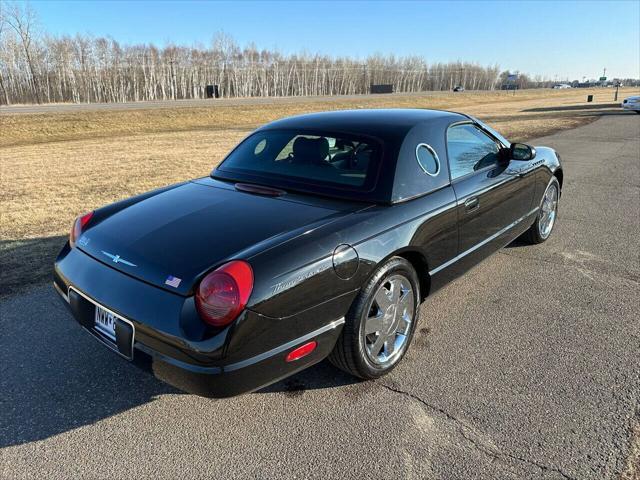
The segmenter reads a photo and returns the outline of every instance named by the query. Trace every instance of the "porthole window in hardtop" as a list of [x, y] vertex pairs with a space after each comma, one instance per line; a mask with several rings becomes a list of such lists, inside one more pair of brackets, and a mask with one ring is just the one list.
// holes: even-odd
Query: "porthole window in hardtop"
[[419, 144], [416, 148], [416, 155], [418, 163], [424, 172], [431, 176], [435, 176], [439, 173], [440, 169], [440, 163], [437, 155], [433, 148], [426, 144]]
[[263, 139], [259, 141], [256, 145], [254, 150], [254, 154], [257, 155], [261, 154], [263, 152], [267, 145], [267, 141], [264, 137]]

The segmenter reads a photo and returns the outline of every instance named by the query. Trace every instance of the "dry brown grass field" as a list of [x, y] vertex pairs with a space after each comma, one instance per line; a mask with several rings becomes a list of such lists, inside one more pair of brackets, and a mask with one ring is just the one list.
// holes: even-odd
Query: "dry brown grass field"
[[[604, 114], [621, 111], [619, 105], [614, 105], [612, 89], [576, 90], [538, 90], [514, 92], [471, 93], [436, 95], [397, 95], [334, 99], [329, 102], [317, 99], [220, 106], [212, 100], [210, 106], [145, 109], [142, 103], [139, 109], [12, 114], [0, 114], [0, 295], [8, 295], [30, 285], [49, 280], [54, 257], [64, 242], [74, 218], [81, 213], [114, 201], [160, 186], [183, 180], [207, 175], [231, 147], [256, 126], [280, 117], [314, 111], [356, 108], [434, 108], [455, 110], [474, 115], [492, 125], [513, 140], [526, 140], [584, 124]], [[620, 98], [638, 93], [638, 89], [622, 89]], [[586, 94], [595, 94], [594, 103], [586, 103]]]

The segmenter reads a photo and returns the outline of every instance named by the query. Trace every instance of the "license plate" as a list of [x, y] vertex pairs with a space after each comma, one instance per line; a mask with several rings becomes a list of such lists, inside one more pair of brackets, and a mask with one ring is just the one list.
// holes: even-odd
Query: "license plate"
[[95, 311], [95, 329], [110, 339], [115, 342], [116, 340], [115, 330], [115, 326], [116, 316], [104, 309], [97, 305], [96, 304]]

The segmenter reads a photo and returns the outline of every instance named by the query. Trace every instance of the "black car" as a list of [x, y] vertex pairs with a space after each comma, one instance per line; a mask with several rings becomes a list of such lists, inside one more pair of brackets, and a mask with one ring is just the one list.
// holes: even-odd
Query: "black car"
[[261, 127], [239, 144], [209, 176], [160, 189], [95, 210], [78, 218], [55, 264], [54, 285], [83, 329], [119, 355], [153, 372], [157, 377], [188, 391], [211, 396], [229, 396], [254, 390], [293, 374], [328, 357], [334, 365], [360, 378], [371, 379], [387, 374], [403, 358], [417, 326], [419, 305], [425, 298], [492, 253], [521, 236], [533, 243], [545, 242], [554, 227], [563, 178], [559, 155], [553, 149], [512, 143], [482, 122], [463, 114], [430, 110], [360, 110], [310, 114], [280, 120]]

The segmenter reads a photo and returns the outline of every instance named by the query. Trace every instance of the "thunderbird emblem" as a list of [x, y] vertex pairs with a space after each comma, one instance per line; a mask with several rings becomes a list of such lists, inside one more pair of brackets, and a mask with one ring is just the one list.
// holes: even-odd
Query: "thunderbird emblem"
[[135, 267], [138, 266], [126, 260], [122, 259], [119, 255], [115, 255], [105, 251], [100, 252], [110, 258], [115, 263], [121, 263], [130, 266]]

